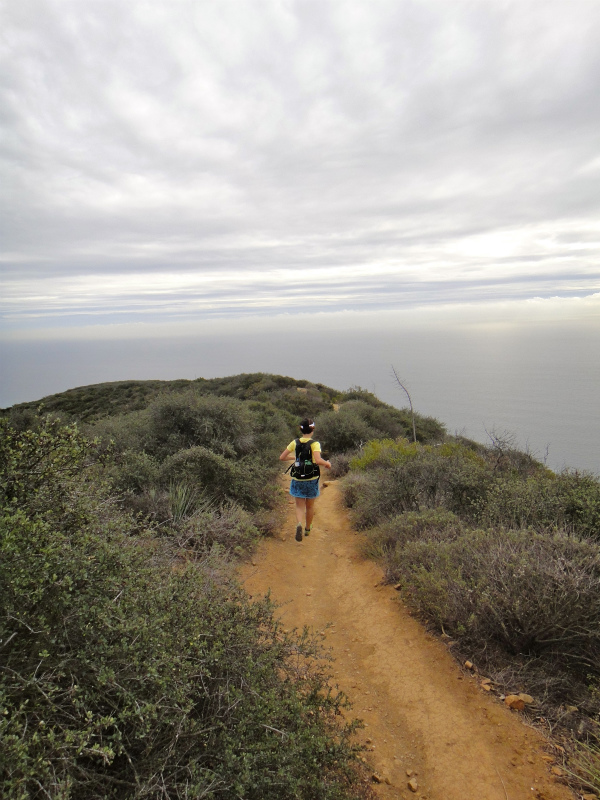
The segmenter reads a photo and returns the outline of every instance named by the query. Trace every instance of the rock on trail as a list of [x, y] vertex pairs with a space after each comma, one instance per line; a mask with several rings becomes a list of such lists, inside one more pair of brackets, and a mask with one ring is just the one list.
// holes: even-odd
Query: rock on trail
[[270, 591], [286, 628], [308, 626], [325, 634], [324, 642], [332, 650], [334, 679], [353, 704], [353, 713], [367, 724], [360, 734], [368, 749], [366, 755], [374, 776], [374, 790], [384, 800], [412, 797], [431, 800], [573, 800], [574, 796], [551, 771], [544, 738], [521, 721], [518, 714], [483, 691], [475, 676], [465, 676], [442, 642], [429, 635], [398, 601], [398, 594], [392, 587], [383, 585], [380, 567], [360, 556], [361, 535], [352, 530], [336, 481], [322, 490], [311, 535], [299, 543], [294, 540], [295, 521], [291, 499], [286, 526], [279, 537], [265, 541], [251, 564], [244, 565], [241, 578], [249, 594], [260, 597]]

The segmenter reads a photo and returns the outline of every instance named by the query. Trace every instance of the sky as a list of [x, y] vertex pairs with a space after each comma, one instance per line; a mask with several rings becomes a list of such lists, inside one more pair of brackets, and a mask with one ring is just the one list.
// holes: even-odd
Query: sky
[[[598, 334], [600, 325], [600, 4], [595, 0], [279, 0], [0, 0], [0, 342], [7, 371], [0, 393], [0, 405], [32, 399], [82, 383], [127, 377], [170, 377], [175, 362], [182, 378], [234, 372], [234, 361], [187, 363], [182, 354], [195, 337], [235, 336], [240, 346], [253, 334], [281, 338], [308, 327], [336, 333], [394, 325], [506, 326], [567, 325]], [[131, 342], [188, 342], [146, 369]], [[84, 343], [113, 342], [112, 364], [94, 374]], [[262, 337], [254, 364], [275, 372]], [[52, 379], [42, 376], [49, 346], [55, 354]], [[287, 374], [309, 373], [310, 362], [290, 365]], [[79, 347], [80, 356], [67, 367], [67, 349], [67, 345]]]

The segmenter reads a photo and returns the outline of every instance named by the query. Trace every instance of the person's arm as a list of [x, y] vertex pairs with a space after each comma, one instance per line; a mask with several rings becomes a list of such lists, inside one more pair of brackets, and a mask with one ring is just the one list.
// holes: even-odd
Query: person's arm
[[313, 460], [313, 464], [317, 464], [321, 467], [325, 467], [327, 469], [331, 469], [331, 461], [326, 461], [321, 455], [321, 446], [318, 442], [316, 447], [319, 447], [319, 450], [313, 450], [312, 452]]
[[326, 467], [327, 469], [331, 469], [331, 464], [329, 460], [324, 460], [321, 456], [320, 451], [313, 451], [313, 462], [318, 465]]
[[279, 458], [280, 462], [281, 461], [293, 460], [295, 457], [295, 452], [290, 450], [286, 448], [281, 454]]

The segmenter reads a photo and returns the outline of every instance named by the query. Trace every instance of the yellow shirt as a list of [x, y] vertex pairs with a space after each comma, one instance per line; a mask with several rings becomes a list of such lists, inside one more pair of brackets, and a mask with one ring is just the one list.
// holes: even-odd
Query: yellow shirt
[[[301, 437], [300, 440], [301, 443], [305, 443], [311, 441], [311, 453], [321, 452], [321, 447], [320, 442], [311, 440], [309, 437]], [[296, 444], [296, 439], [287, 446], [287, 449], [291, 452], [295, 452]]]

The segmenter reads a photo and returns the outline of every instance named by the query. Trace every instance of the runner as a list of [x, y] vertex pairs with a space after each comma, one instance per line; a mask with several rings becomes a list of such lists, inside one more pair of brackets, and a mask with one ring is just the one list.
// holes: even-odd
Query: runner
[[302, 528], [304, 523], [304, 533], [307, 537], [312, 527], [315, 499], [320, 495], [319, 488], [320, 464], [330, 470], [332, 464], [321, 457], [321, 447], [319, 442], [312, 439], [315, 426], [314, 420], [306, 418], [301, 421], [300, 428], [301, 436], [290, 443], [280, 456], [280, 461], [295, 460], [291, 473], [290, 493], [295, 499], [295, 507], [297, 524], [295, 537], [300, 543], [303, 539]]

